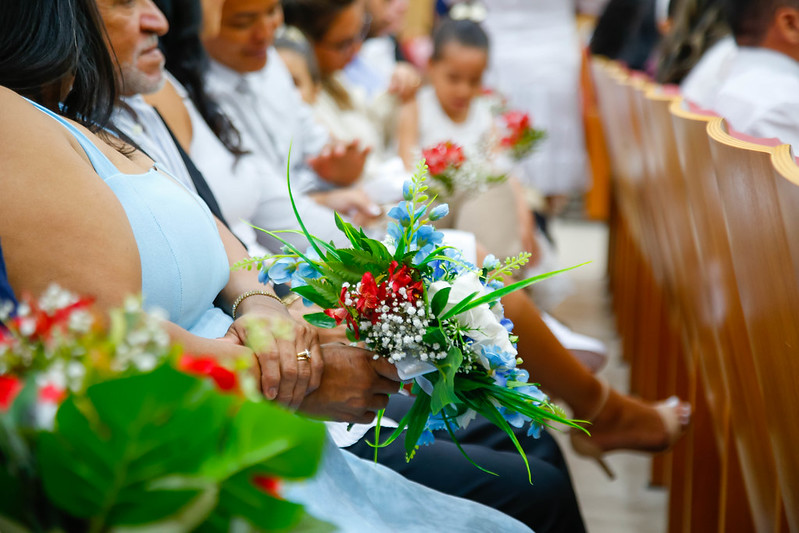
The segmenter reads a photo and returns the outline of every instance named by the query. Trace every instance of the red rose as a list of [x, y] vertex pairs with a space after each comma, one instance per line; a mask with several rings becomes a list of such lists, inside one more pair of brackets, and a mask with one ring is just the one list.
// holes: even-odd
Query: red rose
[[38, 401], [42, 403], [60, 404], [66, 398], [66, 391], [52, 384], [47, 384], [39, 389], [38, 394]]
[[218, 388], [223, 391], [232, 391], [238, 389], [237, 377], [235, 373], [223, 367], [212, 357], [197, 357], [185, 354], [181, 357], [178, 368], [185, 373], [201, 376], [210, 377], [215, 383]]
[[255, 475], [252, 480], [253, 484], [259, 489], [265, 493], [277, 499], [281, 499], [280, 490], [281, 483], [279, 479], [263, 475]]
[[0, 375], [0, 410], [6, 411], [13, 403], [13, 402], [23, 387], [23, 384], [17, 377], [8, 375]]

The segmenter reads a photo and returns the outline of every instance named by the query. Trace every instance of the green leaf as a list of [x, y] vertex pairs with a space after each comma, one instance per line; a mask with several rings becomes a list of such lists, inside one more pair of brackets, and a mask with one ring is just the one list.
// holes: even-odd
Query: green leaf
[[464, 311], [474, 307], [471, 303], [479, 293], [477, 292], [473, 292], [464, 298], [456, 304], [448, 311], [442, 316], [438, 317], [440, 321], [446, 320]]
[[303, 285], [305, 286], [292, 287], [292, 291], [315, 304], [325, 309], [336, 307], [336, 303], [338, 299], [332, 302], [324, 295], [319, 292], [316, 288], [310, 285]]
[[393, 257], [383, 243], [379, 241], [372, 239], [364, 239], [363, 241], [370, 249], [377, 260], [383, 262], [390, 262], [393, 258]]
[[432, 315], [436, 317], [440, 315], [444, 308], [448, 300], [448, 297], [451, 291], [451, 287], [446, 287], [436, 292], [431, 303], [431, 307]]
[[332, 272], [342, 281], [336, 284], [339, 285], [346, 281], [352, 284], [360, 282], [364, 274], [364, 270], [355, 265], [339, 261], [328, 261], [327, 265]]
[[[41, 432], [37, 452], [44, 489], [50, 501], [75, 516], [89, 518], [92, 529], [152, 527], [181, 524], [184, 531], [194, 528], [203, 520], [212, 521], [221, 511], [215, 508], [226, 492], [230, 480], [253, 467], [281, 478], [299, 478], [311, 475], [318, 464], [324, 439], [324, 426], [298, 417], [265, 402], [245, 402], [239, 398], [218, 392], [208, 380], [186, 375], [167, 366], [149, 373], [105, 382], [89, 387], [85, 397], [68, 397], [59, 408], [54, 432]], [[260, 502], [250, 498], [248, 504], [259, 508], [262, 516], [270, 516], [269, 496], [263, 495]]]
[[308, 231], [302, 219], [299, 214], [293, 195], [291, 188], [290, 177], [291, 153], [291, 143], [290, 145], [287, 159], [286, 176], [286, 180], [290, 202], [296, 219], [303, 233], [311, 245], [317, 253], [319, 257], [323, 257], [324, 255], [317, 243], [318, 239], [311, 235]]
[[337, 327], [336, 320], [322, 312], [318, 312], [304, 315], [303, 317], [307, 322], [316, 327], [324, 329], [331, 329]]
[[204, 476], [213, 479], [222, 480], [250, 467], [259, 466], [277, 477], [297, 479], [308, 477], [315, 472], [321, 455], [325, 432], [323, 424], [299, 417], [276, 405], [263, 402], [246, 402], [239, 410], [231, 422], [231, 428], [223, 443], [222, 448], [216, 451], [214, 455], [207, 458], [202, 470]]
[[334, 213], [335, 219], [335, 223], [338, 229], [342, 231], [355, 248], [362, 248], [362, 240], [358, 233], [355, 229], [353, 225], [343, 220], [340, 215], [336, 212]]
[[132, 525], [153, 522], [177, 512], [199, 493], [199, 489], [167, 491], [149, 488], [148, 482], [163, 476], [197, 471], [209, 450], [216, 450], [218, 427], [223, 425], [231, 400], [213, 392], [211, 384], [163, 366], [150, 373], [101, 383], [88, 388], [85, 398], [71, 397], [64, 401], [57, 414], [55, 432], [41, 434], [37, 453], [45, 491], [55, 504], [74, 515], [108, 525]]
[[[590, 262], [586, 262], [575, 266], [535, 276], [506, 286], [467, 303], [458, 313], [467, 311], [485, 303], [489, 303], [500, 299], [506, 295], [533, 284], [561, 273], [567, 272], [585, 265]], [[446, 315], [452, 316], [451, 311]]]
[[[325, 305], [317, 304], [326, 309], [338, 307], [338, 304], [340, 296], [341, 288], [335, 286], [324, 278], [322, 279], [307, 279], [308, 286], [315, 290], [325, 304]], [[302, 293], [295, 290], [297, 293], [302, 295]]]
[[463, 361], [463, 355], [459, 348], [453, 346], [449, 351], [446, 358], [442, 361], [435, 364], [439, 370], [440, 379], [435, 383], [431, 400], [431, 411], [434, 415], [439, 413], [446, 406], [450, 404], [461, 403], [455, 393], [455, 374], [460, 367]]
[[431, 397], [422, 391], [418, 391], [413, 405], [403, 420], [407, 419], [407, 429], [404, 442], [407, 458], [413, 457], [419, 438], [423, 432], [430, 413]]
[[290, 502], [277, 499], [263, 492], [253, 482], [253, 478], [261, 472], [256, 468], [251, 468], [236, 475], [227, 480], [222, 486], [219, 498], [218, 514], [226, 518], [226, 522], [235, 517], [243, 519], [259, 530], [264, 531], [272, 531], [289, 530], [300, 521], [304, 512], [302, 506]]

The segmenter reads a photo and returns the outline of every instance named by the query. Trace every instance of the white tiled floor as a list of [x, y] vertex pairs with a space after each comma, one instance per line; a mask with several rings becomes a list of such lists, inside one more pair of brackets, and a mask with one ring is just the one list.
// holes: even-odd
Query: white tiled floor
[[[664, 490], [647, 487], [651, 460], [647, 456], [631, 454], [614, 454], [607, 459], [617, 478], [613, 481], [608, 480], [598, 465], [576, 456], [571, 450], [565, 435], [555, 435], [566, 454], [589, 533], [662, 533], [666, 531], [667, 494]], [[618, 390], [626, 391], [628, 387], [628, 367], [621, 361], [606, 286], [607, 225], [598, 223], [558, 219], [553, 224], [553, 234], [557, 243], [561, 266], [569, 266], [588, 261], [593, 262], [568, 274], [574, 283], [574, 293], [554, 310], [553, 314], [576, 331], [597, 337], [609, 345], [610, 357], [607, 367], [600, 373]]]

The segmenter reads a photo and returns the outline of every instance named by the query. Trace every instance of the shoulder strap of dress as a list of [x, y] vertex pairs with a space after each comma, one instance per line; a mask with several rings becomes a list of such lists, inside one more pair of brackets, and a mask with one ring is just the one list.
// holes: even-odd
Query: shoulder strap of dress
[[28, 100], [33, 106], [61, 123], [76, 139], [80, 144], [98, 175], [105, 180], [112, 176], [121, 173], [113, 164], [91, 140], [82, 132], [67, 120], [35, 102]]

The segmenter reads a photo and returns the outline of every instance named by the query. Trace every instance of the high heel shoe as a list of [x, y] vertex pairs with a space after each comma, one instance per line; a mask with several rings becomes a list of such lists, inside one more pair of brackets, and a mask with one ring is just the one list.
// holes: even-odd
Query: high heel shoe
[[[669, 450], [682, 435], [690, 420], [690, 406], [680, 401], [678, 397], [673, 396], [652, 406], [665, 431], [665, 439], [657, 444], [638, 442], [627, 444], [623, 443], [603, 449], [592, 437], [578, 430], [571, 430], [570, 435], [572, 447], [577, 454], [587, 458], [594, 459], [608, 476], [609, 478], [614, 479], [615, 475], [603, 458], [606, 453], [617, 450], [628, 450], [654, 453]], [[602, 415], [606, 408], [611, 394], [611, 390], [608, 384], [602, 380], [602, 393], [593, 413], [585, 419], [592, 424]], [[613, 430], [606, 430], [599, 433], [613, 434]], [[623, 404], [620, 409], [624, 409]]]

